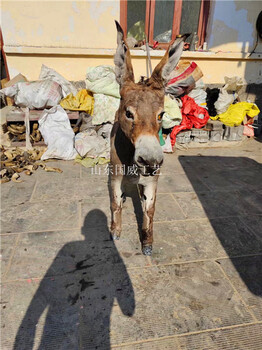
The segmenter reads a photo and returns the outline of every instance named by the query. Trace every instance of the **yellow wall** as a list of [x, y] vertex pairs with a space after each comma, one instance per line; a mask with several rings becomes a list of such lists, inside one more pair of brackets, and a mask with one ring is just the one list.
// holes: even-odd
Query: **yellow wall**
[[[38, 78], [42, 63], [53, 68], [69, 80], [85, 80], [86, 67], [104, 64], [113, 65], [113, 56], [98, 56], [94, 57], [80, 55], [70, 56], [61, 56], [37, 55], [33, 56], [15, 55], [10, 55], [8, 58], [8, 65], [13, 68], [13, 76], [20, 72], [21, 72], [30, 80], [35, 80]], [[261, 74], [261, 61], [253, 60], [245, 60], [233, 59], [226, 57], [219, 59], [202, 58], [200, 59], [196, 57], [183, 57], [191, 61], [193, 60], [199, 65], [204, 75], [202, 80], [206, 83], [224, 83], [224, 76], [240, 76], [250, 83], [262, 83]], [[141, 75], [146, 75], [146, 59], [143, 57], [132, 57], [132, 62], [134, 69], [136, 80], [138, 80]], [[159, 61], [159, 58], [152, 58], [152, 65], [154, 68]]]
[[2, 0], [1, 22], [5, 44], [7, 46], [25, 46], [91, 48], [111, 48], [115, 46], [115, 28], [114, 19], [119, 20], [120, 10], [120, 5], [119, 1], [107, 1], [103, 0], [89, 1], [61, 1], [57, 0], [51, 1], [22, 1]]
[[[120, 0], [110, 1], [21, 1], [3, 0], [1, 4], [1, 22], [8, 65], [11, 77], [20, 72], [30, 80], [34, 80], [38, 78], [42, 64], [52, 67], [69, 80], [84, 80], [87, 67], [102, 64], [113, 64], [113, 56], [116, 46], [116, 33], [114, 19], [120, 20]], [[250, 82], [262, 83], [262, 55], [254, 54], [250, 60], [244, 52], [252, 48], [256, 33], [254, 29], [256, 16], [259, 12], [260, 1], [252, 1], [252, 7], [249, 1], [212, 1], [208, 27], [209, 33], [207, 39], [209, 47], [214, 53], [196, 53], [184, 52], [183, 57], [196, 62], [204, 73], [203, 81], [207, 83], [223, 83], [225, 75], [229, 76], [238, 75]], [[133, 51], [133, 62], [136, 78], [146, 74], [146, 59]], [[153, 67], [159, 62], [159, 57], [152, 57]], [[231, 16], [226, 12], [233, 11]], [[160, 53], [151, 53], [154, 56]], [[258, 51], [262, 51], [259, 45]], [[216, 51], [225, 51], [220, 53]]]

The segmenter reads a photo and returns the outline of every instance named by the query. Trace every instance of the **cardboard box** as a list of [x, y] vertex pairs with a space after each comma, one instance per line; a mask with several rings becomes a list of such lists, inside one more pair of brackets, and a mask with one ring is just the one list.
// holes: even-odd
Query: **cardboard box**
[[[19, 82], [26, 82], [28, 81], [25, 76], [21, 75], [23, 74], [19, 74], [12, 79], [8, 81], [8, 79], [6, 78], [1, 80], [1, 84], [2, 88], [10, 87], [11, 86]], [[10, 106], [14, 105], [14, 101], [13, 98], [7, 97], [6, 96], [6, 101], [8, 106]]]
[[7, 82], [4, 87], [9, 87], [19, 82], [26, 82], [28, 81], [25, 76], [21, 75], [23, 74], [19, 74], [12, 79]]
[[[7, 106], [11, 106], [14, 105], [14, 100], [12, 98], [5, 96], [5, 98]], [[2, 79], [1, 82], [1, 88], [7, 87], [6, 86], [6, 85], [8, 82], [8, 78], [4, 78], [6, 79]]]

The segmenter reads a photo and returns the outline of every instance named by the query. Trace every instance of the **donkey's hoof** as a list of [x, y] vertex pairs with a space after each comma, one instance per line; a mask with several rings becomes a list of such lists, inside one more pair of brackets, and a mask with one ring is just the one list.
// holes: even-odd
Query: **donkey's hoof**
[[111, 234], [112, 241], [113, 240], [119, 240], [120, 238], [121, 237], [115, 234]]
[[151, 256], [152, 254], [152, 246], [150, 245], [148, 246], [144, 246], [142, 249], [142, 253], [147, 256]]

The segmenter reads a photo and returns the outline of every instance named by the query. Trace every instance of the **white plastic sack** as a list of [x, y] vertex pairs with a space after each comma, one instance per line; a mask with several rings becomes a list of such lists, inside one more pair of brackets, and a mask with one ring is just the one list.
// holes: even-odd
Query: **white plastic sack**
[[222, 88], [217, 101], [216, 101], [214, 105], [216, 109], [218, 114], [225, 113], [228, 108], [234, 101], [238, 96], [237, 92], [241, 89], [243, 85], [243, 80], [239, 77], [235, 76], [233, 77], [224, 77], [225, 83], [224, 87]]
[[237, 92], [243, 87], [244, 83], [242, 78], [236, 76], [232, 77], [226, 77], [225, 75], [224, 79], [225, 81], [225, 85], [224, 87], [227, 91], [228, 93]]
[[42, 65], [41, 70], [39, 77], [40, 80], [51, 80], [56, 82], [60, 85], [62, 89], [63, 97], [65, 97], [71, 93], [75, 96], [77, 94], [77, 90], [73, 85], [72, 83], [71, 83], [53, 69], [48, 67], [44, 65]]
[[87, 130], [77, 134], [75, 138], [75, 147], [77, 151], [81, 157], [88, 157], [95, 158], [100, 157], [109, 158], [110, 146], [110, 144], [109, 140], [104, 139], [102, 136], [98, 136], [95, 130]]
[[228, 108], [234, 101], [237, 96], [237, 94], [229, 94], [225, 88], [222, 88], [219, 94], [219, 96], [217, 100], [214, 105], [216, 109], [217, 113], [217, 115], [225, 112]]
[[189, 97], [193, 98], [198, 105], [202, 107], [206, 108], [206, 98], [207, 94], [205, 90], [205, 85], [202, 80], [203, 79], [201, 79], [197, 81], [195, 87], [188, 95]]
[[120, 99], [112, 96], [110, 96], [103, 94], [94, 94], [94, 108], [92, 122], [93, 125], [98, 125], [109, 122], [114, 123], [116, 111], [118, 110], [120, 103]]
[[30, 109], [40, 109], [49, 108], [55, 106], [59, 103], [62, 98], [62, 93], [61, 86], [57, 83], [51, 80], [41, 80], [43, 81], [24, 82], [20, 82], [4, 89], [0, 90], [2, 92], [9, 97], [13, 97], [16, 105], [22, 107], [27, 107]]
[[75, 158], [77, 154], [76, 150], [74, 148], [74, 138], [75, 136], [70, 124], [70, 122], [67, 114], [61, 106], [57, 105], [49, 110], [45, 110], [43, 114], [39, 120], [39, 129], [48, 148], [41, 158], [43, 160], [51, 158], [56, 158], [66, 160], [70, 160]]
[[107, 123], [103, 125], [102, 126], [97, 132], [97, 135], [100, 136], [101, 136], [106, 139], [110, 139], [111, 132], [113, 127], [113, 125], [109, 123]]
[[113, 67], [109, 65], [99, 65], [101, 66], [93, 67], [88, 67], [87, 69], [86, 80], [86, 88], [94, 93], [101, 94], [112, 96], [120, 99], [119, 85], [116, 80], [115, 72]]
[[170, 137], [170, 134], [168, 134], [166, 139], [165, 140], [165, 144], [161, 146], [164, 153], [173, 153], [173, 150]]

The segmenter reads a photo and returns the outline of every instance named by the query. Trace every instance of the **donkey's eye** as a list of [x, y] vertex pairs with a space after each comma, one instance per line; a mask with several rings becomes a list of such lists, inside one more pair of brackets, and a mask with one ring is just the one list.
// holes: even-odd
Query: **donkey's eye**
[[128, 110], [126, 110], [126, 116], [128, 119], [132, 119], [133, 120], [134, 119], [134, 115]]
[[157, 118], [159, 120], [157, 121], [162, 121], [163, 116], [165, 112], [164, 111], [160, 113]]

